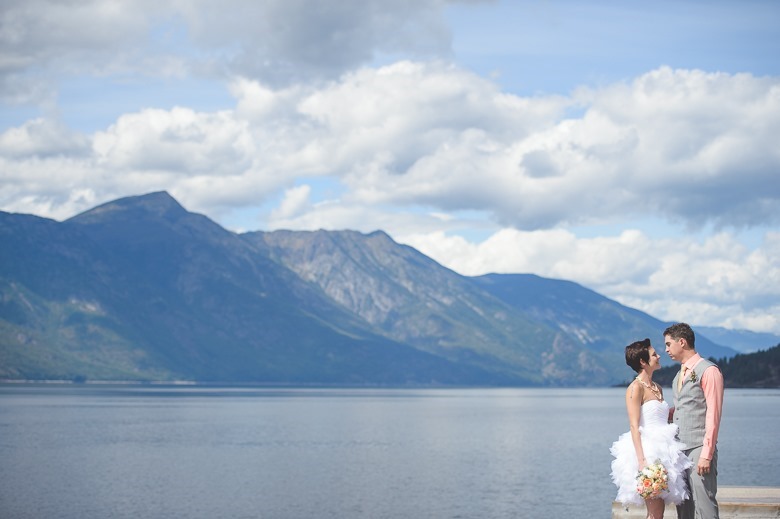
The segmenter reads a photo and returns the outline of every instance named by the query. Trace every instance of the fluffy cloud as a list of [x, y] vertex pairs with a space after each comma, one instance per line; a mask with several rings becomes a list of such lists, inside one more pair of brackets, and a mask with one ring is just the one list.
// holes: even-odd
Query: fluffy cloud
[[[591, 223], [613, 219], [617, 215], [635, 217], [647, 213], [660, 214], [695, 227], [705, 224], [746, 226], [777, 223], [779, 216], [773, 209], [780, 197], [780, 184], [774, 180], [780, 164], [780, 151], [771, 141], [780, 129], [780, 84], [777, 80], [661, 68], [631, 82], [581, 94], [565, 104], [558, 99], [557, 108], [580, 105], [585, 113], [579, 118], [557, 118], [558, 111], [547, 109], [557, 100], [509, 98], [463, 81], [450, 83], [466, 87], [458, 95], [438, 97], [439, 102], [427, 104], [423, 94], [409, 93], [405, 103], [411, 118], [406, 125], [396, 123], [398, 110], [389, 109], [383, 126], [355, 124], [335, 153], [370, 137], [386, 145], [358, 163], [363, 169], [345, 178], [356, 192], [385, 203], [427, 204], [452, 210], [471, 209], [492, 211], [500, 223], [521, 228], [543, 228], [565, 223]], [[365, 113], [357, 101], [351, 107], [338, 105], [339, 116], [324, 121], [335, 129], [354, 112]], [[459, 114], [442, 126], [426, 109], [429, 105], [443, 119], [450, 113]], [[398, 162], [397, 142], [412, 156]], [[396, 98], [386, 97], [383, 104], [395, 108]], [[425, 146], [427, 137], [434, 134], [435, 147]], [[410, 135], [415, 135], [415, 142], [405, 147]]]
[[[149, 110], [123, 115], [110, 127], [91, 136], [80, 135], [56, 123], [36, 120], [0, 133], [0, 153], [6, 185], [3, 203], [19, 192], [36, 193], [25, 180], [57, 170], [63, 178], [61, 192], [83, 189], [84, 178], [101, 179], [89, 187], [107, 198], [116, 194], [166, 188], [203, 211], [218, 210], [225, 205], [252, 206], [293, 185], [302, 176], [329, 176], [344, 186], [338, 203], [450, 212], [479, 211], [490, 215], [495, 225], [531, 230], [569, 224], [610, 222], [650, 214], [694, 227], [710, 224], [722, 227], [776, 224], [780, 217], [774, 209], [780, 198], [780, 186], [775, 177], [780, 165], [780, 152], [771, 139], [780, 132], [780, 82], [764, 78], [657, 69], [630, 82], [578, 93], [573, 97], [520, 97], [500, 92], [493, 83], [446, 63], [401, 62], [377, 69], [364, 68], [323, 86], [296, 86], [274, 89], [252, 80], [237, 79], [231, 87], [237, 101], [235, 110], [207, 113], [184, 108]], [[572, 106], [583, 109], [578, 118], [565, 115]]]
[[719, 226], [746, 226], [778, 222], [778, 214], [773, 209], [780, 195], [780, 183], [776, 182], [780, 153], [773, 136], [780, 130], [780, 82], [775, 78], [757, 78], [747, 74], [734, 75], [662, 68], [646, 74], [627, 84], [614, 85], [598, 91], [583, 93], [583, 101], [589, 104], [589, 112], [579, 123], [587, 130], [589, 116], [601, 120], [613, 135], [600, 144], [625, 143], [626, 148], [613, 154], [585, 145], [576, 159], [587, 160], [584, 152], [591, 151], [598, 160], [615, 159], [613, 169], [619, 181], [614, 184], [617, 189], [627, 188], [644, 195], [636, 201], [626, 200], [645, 211], [659, 211], [692, 225], [710, 221]]
[[[695, 228], [710, 223], [720, 227], [776, 224], [779, 215], [773, 209], [780, 197], [780, 185], [774, 180], [780, 163], [780, 153], [771, 141], [780, 129], [780, 84], [776, 80], [660, 68], [629, 83], [578, 93], [572, 98], [522, 98], [501, 93], [493, 84], [456, 68], [442, 65], [403, 62], [380, 69], [364, 69], [316, 92], [285, 91], [280, 95], [247, 83], [241, 91], [240, 107], [254, 106], [255, 120], [261, 128], [273, 119], [274, 128], [308, 141], [296, 151], [300, 169], [337, 175], [350, 190], [346, 201], [403, 206], [429, 206], [448, 211], [470, 210], [487, 211], [502, 225], [529, 229], [576, 223], [595, 223], [654, 213]], [[582, 107], [581, 117], [563, 117], [566, 108]]]
[[411, 1], [407, 0], [344, 0], [337, 2], [312, 2], [305, 0], [267, 0], [259, 3], [246, 0], [229, 0], [218, 5], [207, 0], [192, 2], [180, 2], [179, 6], [196, 44], [206, 49], [226, 49], [230, 57], [227, 64], [232, 73], [260, 79], [267, 83], [278, 85], [319, 78], [333, 78], [370, 61], [378, 54], [409, 53], [420, 56], [447, 55], [450, 48], [450, 34], [442, 16], [446, 0]]
[[206, 0], [186, 0], [167, 2], [144, 0], [83, 0], [76, 2], [62, 2], [55, 0], [5, 0], [0, 7], [0, 97], [7, 102], [44, 102], [56, 95], [53, 79], [84, 74], [113, 74], [149, 77], [165, 77], [189, 74], [225, 77], [235, 75], [254, 78], [277, 87], [303, 81], [334, 78], [380, 56], [403, 53], [420, 57], [445, 56], [449, 54], [451, 37], [443, 15], [447, 0], [342, 0], [338, 2], [312, 2], [304, 0], [227, 0], [217, 3]]
[[0, 20], [0, 36], [3, 65], [19, 70], [46, 62], [61, 60], [65, 63], [75, 64], [79, 57], [100, 54], [107, 58], [108, 52], [129, 46], [133, 48], [132, 41], [143, 41], [150, 24], [148, 13], [156, 11], [154, 2], [143, 1], [129, 2], [111, 2], [104, 0], [85, 0], [77, 2], [63, 2], [51, 0], [8, 0], [3, 3]]
[[115, 2], [103, 0], [87, 0], [76, 2], [63, 2], [52, 0], [5, 0], [0, 7], [0, 99], [11, 104], [51, 104], [57, 95], [57, 81], [63, 77], [97, 73], [101, 74], [132, 71], [142, 74], [151, 61], [156, 75], [163, 69], [158, 65], [170, 57], [152, 57], [142, 51], [153, 22], [150, 13], [158, 12], [160, 3], [137, 0], [133, 2]]
[[285, 195], [278, 208], [271, 213], [271, 221], [282, 221], [286, 219], [292, 218], [298, 215], [308, 213], [311, 207], [311, 203], [309, 197], [312, 188], [308, 185], [300, 185], [285, 191]]
[[46, 158], [54, 156], [84, 156], [88, 154], [90, 145], [89, 139], [85, 136], [68, 128], [59, 122], [38, 118], [28, 121], [19, 127], [10, 129], [0, 135], [0, 157], [6, 157], [12, 159], [37, 158]]
[[171, 110], [146, 110], [140, 113], [124, 115], [106, 131], [97, 133], [93, 140], [94, 158], [98, 164], [120, 174], [126, 171], [166, 172], [190, 177], [203, 174], [219, 176], [237, 174], [250, 168], [254, 155], [254, 145], [245, 125], [226, 112], [212, 113], [200, 113], [184, 108], [175, 108]]

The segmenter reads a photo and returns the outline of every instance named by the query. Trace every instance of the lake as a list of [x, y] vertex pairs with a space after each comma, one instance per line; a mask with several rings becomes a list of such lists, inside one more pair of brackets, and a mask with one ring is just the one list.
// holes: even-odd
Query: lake
[[[627, 427], [623, 389], [282, 389], [181, 386], [109, 386], [87, 385], [0, 385], [0, 518], [209, 518], [315, 518], [320, 519], [511, 518], [609, 517], [615, 489], [610, 480], [610, 445]], [[719, 446], [720, 484], [780, 486], [780, 390], [727, 390]]]

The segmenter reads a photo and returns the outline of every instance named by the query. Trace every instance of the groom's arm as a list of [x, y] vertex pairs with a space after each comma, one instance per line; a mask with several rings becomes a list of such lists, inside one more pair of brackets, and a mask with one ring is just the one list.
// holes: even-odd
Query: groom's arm
[[711, 366], [702, 373], [701, 378], [701, 385], [704, 395], [706, 404], [705, 427], [705, 433], [701, 457], [707, 460], [711, 460], [713, 456], [717, 442], [722, 413], [722, 409], [724, 390], [724, 380], [720, 369], [715, 366]]

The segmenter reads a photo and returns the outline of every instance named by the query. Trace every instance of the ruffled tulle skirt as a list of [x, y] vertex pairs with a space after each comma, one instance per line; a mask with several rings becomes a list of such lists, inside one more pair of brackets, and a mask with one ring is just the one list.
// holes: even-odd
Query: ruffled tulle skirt
[[[678, 427], [673, 424], [664, 424], [647, 427], [640, 427], [640, 433], [643, 449], [647, 462], [651, 464], [658, 460], [664, 465], [668, 473], [668, 489], [659, 496], [668, 504], [681, 504], [689, 495], [684, 476], [684, 472], [693, 464], [682, 451], [686, 446], [676, 439]], [[643, 505], [644, 501], [637, 491], [636, 484], [636, 478], [639, 470], [630, 431], [619, 436], [618, 440], [614, 442], [610, 450], [613, 457], [611, 477], [618, 489], [616, 500], [624, 505]]]

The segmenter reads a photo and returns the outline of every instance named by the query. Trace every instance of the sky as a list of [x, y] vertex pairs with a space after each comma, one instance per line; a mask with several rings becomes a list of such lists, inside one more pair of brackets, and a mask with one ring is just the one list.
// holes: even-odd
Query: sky
[[780, 2], [747, 0], [576, 1], [384, 0], [5, 0], [0, 7], [0, 210], [64, 220], [104, 202], [165, 189], [190, 211], [203, 213], [233, 232], [324, 229], [382, 230], [461, 274], [524, 273], [574, 281], [624, 304], [664, 320], [780, 334], [780, 58]]

